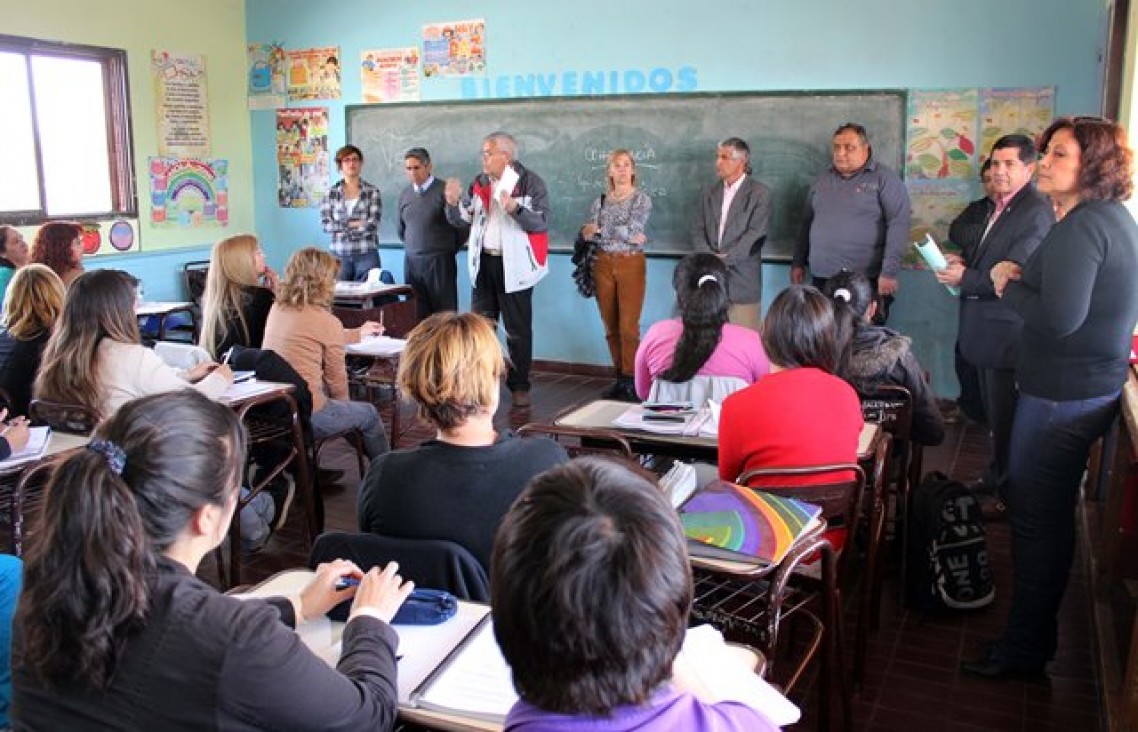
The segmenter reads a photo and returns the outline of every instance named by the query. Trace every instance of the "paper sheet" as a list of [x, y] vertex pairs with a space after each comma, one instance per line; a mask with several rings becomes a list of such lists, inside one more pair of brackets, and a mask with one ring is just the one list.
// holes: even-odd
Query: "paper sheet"
[[392, 356], [402, 353], [406, 345], [406, 340], [384, 336], [362, 338], [358, 343], [346, 345], [346, 352], [351, 355], [386, 356]]
[[38, 459], [43, 455], [47, 448], [51, 435], [51, 427], [43, 426], [29, 427], [29, 438], [27, 443], [21, 450], [13, 452], [9, 457], [0, 463], [5, 467], [9, 467]]
[[442, 711], [455, 711], [485, 719], [503, 720], [518, 698], [513, 686], [511, 672], [494, 638], [492, 622], [485, 622], [466, 647], [418, 698], [411, 701], [422, 707]]
[[520, 177], [513, 167], [508, 165], [503, 172], [501, 177], [494, 186], [492, 193], [495, 201], [500, 200], [503, 191], [511, 195]]
[[[914, 245], [929, 267], [935, 271], [944, 269], [948, 266], [948, 262], [940, 248], [930, 234], [926, 234], [926, 242], [922, 244], [914, 241]], [[960, 291], [958, 287], [946, 285], [946, 287], [951, 294], [959, 297]]]

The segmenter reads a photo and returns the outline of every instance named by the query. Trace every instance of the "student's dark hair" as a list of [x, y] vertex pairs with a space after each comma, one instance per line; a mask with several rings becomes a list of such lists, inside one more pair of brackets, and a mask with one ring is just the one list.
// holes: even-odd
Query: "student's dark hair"
[[[90, 447], [76, 451], [59, 465], [46, 488], [40, 531], [30, 537], [16, 622], [23, 630], [25, 662], [47, 685], [56, 686], [75, 683], [97, 691], [109, 688], [125, 641], [146, 623], [151, 603], [149, 584], [159, 555], [185, 531], [196, 511], [206, 505], [224, 506], [235, 497], [245, 459], [246, 437], [234, 411], [190, 389], [129, 401], [97, 429]], [[115, 449], [126, 459], [115, 464]]]
[[764, 349], [771, 363], [786, 369], [801, 367], [814, 367], [830, 373], [836, 373], [839, 351], [836, 336], [836, 329], [833, 309], [828, 298], [811, 285], [791, 285], [776, 297], [765, 317], [761, 336]]
[[425, 148], [419, 147], [414, 147], [407, 150], [404, 154], [404, 159], [413, 158], [417, 160], [420, 164], [425, 165], [430, 164], [431, 160], [429, 153]]
[[[1026, 135], [1022, 134], [1009, 134], [1001, 137], [992, 145], [992, 154], [997, 150], [1012, 148], [1017, 149], [1017, 156], [1023, 164], [1028, 165], [1036, 163], [1038, 157], [1036, 147], [1034, 141]], [[985, 163], [990, 165], [990, 155], [989, 160]]]
[[1041, 135], [1039, 149], [1046, 152], [1055, 133], [1062, 129], [1070, 130], [1080, 148], [1080, 168], [1077, 181], [1081, 199], [1124, 201], [1129, 199], [1133, 191], [1133, 153], [1129, 145], [1125, 129], [1117, 123], [1102, 117], [1077, 116], [1056, 119]]
[[866, 128], [860, 124], [852, 122], [845, 122], [838, 126], [832, 135], [835, 137], [846, 131], [851, 131], [857, 134], [863, 143], [869, 144], [868, 134]]
[[979, 175], [980, 180], [983, 180], [983, 175], [991, 169], [992, 161], [990, 156], [985, 159], [980, 168]]
[[515, 689], [523, 699], [544, 710], [566, 714], [605, 715], [618, 706], [645, 703], [655, 688], [670, 676], [672, 663], [682, 643], [692, 599], [692, 583], [684, 536], [675, 511], [656, 485], [618, 462], [597, 458], [580, 458], [552, 469], [533, 479], [505, 516], [496, 536], [491, 563], [491, 600], [495, 637], [512, 670]]
[[360, 148], [356, 147], [355, 145], [347, 144], [338, 149], [334, 156], [334, 160], [337, 166], [340, 167], [344, 159], [350, 155], [355, 155], [359, 157], [361, 164], [364, 160], [364, 156]]
[[839, 353], [837, 371], [838, 375], [848, 379], [848, 371], [853, 345], [854, 335], [858, 327], [864, 320], [870, 306], [874, 299], [874, 292], [869, 280], [864, 274], [843, 270], [828, 280], [825, 287], [825, 295], [830, 298], [834, 312], [835, 328], [835, 339]]
[[685, 382], [692, 378], [713, 354], [721, 339], [723, 326], [727, 322], [730, 303], [727, 292], [727, 267], [720, 258], [710, 253], [693, 253], [684, 257], [674, 269], [673, 284], [683, 328], [675, 347], [671, 366], [660, 375], [662, 379], [673, 382]]

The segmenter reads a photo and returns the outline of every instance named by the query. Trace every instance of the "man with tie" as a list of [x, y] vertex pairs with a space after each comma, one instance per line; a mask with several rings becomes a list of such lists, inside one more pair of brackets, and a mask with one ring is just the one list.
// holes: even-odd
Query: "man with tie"
[[405, 152], [404, 169], [410, 184], [401, 193], [397, 207], [396, 232], [405, 245], [405, 280], [415, 293], [418, 320], [437, 312], [458, 310], [456, 253], [464, 238], [464, 233], [447, 222], [443, 183], [433, 177], [430, 156], [426, 149], [417, 146]]
[[729, 322], [758, 331], [760, 326], [760, 309], [762, 282], [761, 263], [761, 249], [766, 239], [771, 211], [771, 193], [768, 187], [751, 177], [749, 145], [741, 138], [731, 137], [720, 142], [717, 149], [716, 170], [719, 182], [704, 191], [696, 213], [692, 239], [695, 252], [708, 251], [723, 259], [728, 271], [727, 293], [730, 301]]
[[935, 275], [941, 283], [960, 288], [959, 345], [962, 356], [977, 368], [983, 404], [993, 439], [993, 459], [982, 481], [982, 488], [1002, 495], [1006, 484], [1010, 438], [1018, 394], [1015, 382], [1015, 370], [1023, 321], [1017, 313], [996, 296], [989, 273], [997, 262], [1010, 261], [1023, 265], [1038, 246], [1055, 221], [1052, 206], [1032, 183], [1037, 157], [1035, 144], [1026, 135], [1014, 134], [999, 138], [993, 146], [990, 158], [991, 184], [994, 202], [980, 235], [964, 242], [961, 255], [948, 255], [949, 265]]

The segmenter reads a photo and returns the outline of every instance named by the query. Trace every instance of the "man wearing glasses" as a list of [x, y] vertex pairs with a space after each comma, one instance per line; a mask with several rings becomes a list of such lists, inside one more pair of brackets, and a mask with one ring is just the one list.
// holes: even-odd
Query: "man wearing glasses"
[[470, 227], [468, 263], [472, 290], [472, 309], [496, 322], [500, 315], [505, 326], [510, 361], [507, 378], [514, 408], [530, 407], [529, 376], [532, 359], [532, 287], [547, 274], [549, 201], [545, 183], [540, 177], [516, 161], [517, 142], [506, 132], [494, 132], [484, 139], [482, 147], [482, 174], [478, 175], [464, 194], [459, 180], [452, 178], [447, 181], [444, 193], [447, 219], [455, 227]]
[[855, 123], [845, 123], [835, 131], [832, 142], [832, 167], [819, 174], [808, 192], [800, 235], [793, 255], [791, 281], [796, 284], [804, 283], [808, 263], [814, 286], [821, 289], [828, 279], [844, 269], [865, 274], [883, 299], [878, 308], [882, 323], [899, 285], [897, 278], [902, 256], [909, 240], [911, 208], [908, 194], [898, 174], [874, 160], [865, 127]]
[[418, 320], [423, 319], [436, 312], [458, 310], [456, 253], [462, 241], [462, 233], [448, 223], [442, 182], [434, 179], [429, 151], [417, 146], [405, 152], [404, 169], [410, 184], [401, 192], [397, 207], [396, 230], [405, 247], [405, 281], [414, 290]]

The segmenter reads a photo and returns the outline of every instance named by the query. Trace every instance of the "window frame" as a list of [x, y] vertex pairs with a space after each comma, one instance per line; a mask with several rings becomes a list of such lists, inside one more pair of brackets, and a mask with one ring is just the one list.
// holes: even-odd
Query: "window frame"
[[[106, 220], [118, 218], [138, 218], [138, 205], [127, 55], [125, 50], [96, 46], [44, 40], [0, 34], [0, 51], [24, 54], [27, 73], [40, 209], [0, 212], [0, 224], [18, 225], [36, 225], [52, 220]], [[35, 101], [36, 90], [29, 56], [48, 56], [57, 58], [96, 61], [102, 65], [108, 147], [107, 154], [110, 172], [111, 210], [86, 212], [51, 216], [46, 209], [46, 188], [39, 126]]]

